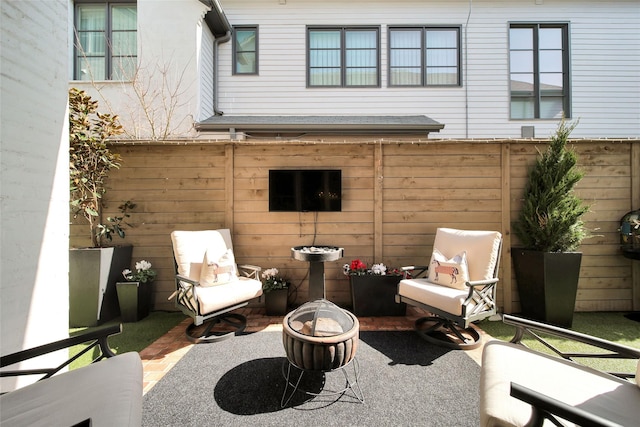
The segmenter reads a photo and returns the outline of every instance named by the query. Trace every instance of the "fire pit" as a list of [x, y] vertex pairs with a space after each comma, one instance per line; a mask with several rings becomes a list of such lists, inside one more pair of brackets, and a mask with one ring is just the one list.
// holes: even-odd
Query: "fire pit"
[[[284, 408], [297, 389], [305, 372], [311, 371], [322, 373], [338, 370], [343, 370], [346, 382], [345, 388], [334, 393], [342, 394], [350, 389], [360, 402], [364, 401], [360, 387], [357, 392], [353, 387], [357, 385], [359, 370], [355, 356], [359, 340], [359, 323], [357, 318], [351, 313], [324, 299], [319, 299], [303, 305], [294, 311], [290, 312], [283, 320], [283, 343], [287, 357], [288, 365], [285, 374], [283, 366], [283, 374], [287, 382], [281, 403]], [[355, 379], [351, 381], [344, 369], [353, 362]], [[297, 380], [294, 384], [292, 377], [292, 369], [296, 369], [300, 372]], [[289, 386], [293, 387], [291, 394], [287, 397]]]
[[325, 298], [325, 287], [324, 262], [335, 261], [342, 258], [344, 252], [343, 248], [332, 246], [299, 246], [291, 248], [291, 255], [293, 259], [301, 261], [309, 262], [309, 300], [313, 300], [321, 298]]

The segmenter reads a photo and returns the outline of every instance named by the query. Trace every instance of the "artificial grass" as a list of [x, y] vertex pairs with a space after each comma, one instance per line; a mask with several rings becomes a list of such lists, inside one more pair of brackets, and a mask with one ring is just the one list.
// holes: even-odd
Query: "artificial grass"
[[[574, 314], [572, 330], [604, 339], [627, 346], [640, 349], [640, 322], [627, 318], [623, 312], [580, 312]], [[600, 370], [612, 372], [634, 372], [638, 361], [613, 359], [597, 359], [585, 360], [581, 359], [580, 362]], [[514, 335], [515, 327], [505, 324], [501, 321], [493, 321], [485, 320], [478, 323], [479, 327], [494, 338], [509, 342]], [[593, 348], [583, 344], [541, 334], [539, 335], [559, 349], [566, 352], [594, 352]], [[532, 337], [526, 335], [522, 342], [527, 346], [535, 350], [551, 354], [553, 353]]]
[[[137, 322], [127, 323], [123, 323], [118, 319], [105, 323], [99, 327], [109, 325], [122, 323], [122, 333], [110, 337], [108, 342], [111, 349], [116, 353], [120, 354], [131, 351], [139, 352], [163, 335], [187, 317], [181, 312], [166, 312], [156, 311], [150, 313], [147, 317]], [[90, 364], [95, 356], [92, 352], [88, 352], [73, 362], [70, 366], [71, 370]], [[69, 353], [70, 357], [80, 352], [87, 345], [77, 345], [69, 349]], [[70, 329], [70, 335], [98, 328], [76, 328]]]

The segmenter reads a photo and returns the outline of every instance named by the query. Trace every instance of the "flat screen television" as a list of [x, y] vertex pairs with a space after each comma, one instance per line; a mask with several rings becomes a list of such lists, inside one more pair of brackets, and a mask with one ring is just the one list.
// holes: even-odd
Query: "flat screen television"
[[269, 210], [276, 212], [312, 212], [341, 211], [342, 187], [341, 170], [317, 170], [313, 169], [301, 170], [284, 169], [286, 170], [269, 170]]

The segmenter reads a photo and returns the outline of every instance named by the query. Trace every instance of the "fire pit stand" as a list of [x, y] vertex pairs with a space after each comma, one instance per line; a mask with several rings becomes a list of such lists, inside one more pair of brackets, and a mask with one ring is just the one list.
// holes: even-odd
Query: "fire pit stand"
[[[316, 396], [344, 395], [349, 389], [360, 403], [364, 403], [364, 396], [358, 384], [359, 374], [359, 365], [355, 357], [359, 339], [359, 323], [357, 318], [351, 313], [324, 299], [319, 299], [307, 303], [286, 315], [283, 321], [283, 343], [287, 357], [282, 367], [282, 373], [286, 383], [281, 402], [282, 407], [288, 405], [296, 391], [300, 390], [309, 395]], [[327, 390], [317, 393], [300, 389], [301, 381], [306, 372], [315, 375], [326, 375], [326, 373], [339, 370], [344, 374], [345, 384], [343, 388], [335, 391]], [[350, 378], [346, 370], [350, 364], [353, 369], [353, 379]]]

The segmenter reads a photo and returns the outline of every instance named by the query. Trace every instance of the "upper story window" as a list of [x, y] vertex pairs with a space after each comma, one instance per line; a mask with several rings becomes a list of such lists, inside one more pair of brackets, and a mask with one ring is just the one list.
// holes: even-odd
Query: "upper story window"
[[258, 28], [254, 26], [248, 27], [243, 26], [234, 27], [233, 34], [233, 74], [258, 74]]
[[389, 27], [389, 86], [457, 86], [461, 85], [460, 66], [460, 27]]
[[308, 28], [307, 53], [307, 81], [309, 87], [376, 87], [380, 86], [379, 67], [380, 60], [379, 51], [379, 27], [343, 27], [341, 28]]
[[565, 117], [570, 118], [569, 72], [568, 24], [511, 24], [509, 32], [510, 54], [510, 85], [511, 119], [547, 119]]
[[75, 0], [75, 10], [74, 79], [79, 80], [131, 80], [135, 72], [137, 61], [137, 8], [134, 0], [125, 1], [117, 0], [106, 1], [86, 0]]

